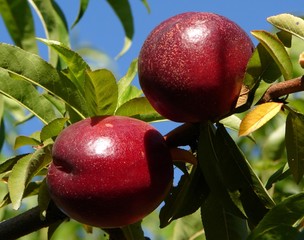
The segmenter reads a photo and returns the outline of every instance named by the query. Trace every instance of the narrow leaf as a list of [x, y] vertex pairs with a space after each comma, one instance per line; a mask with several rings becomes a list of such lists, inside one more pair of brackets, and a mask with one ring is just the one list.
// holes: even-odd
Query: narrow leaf
[[290, 170], [297, 183], [303, 178], [304, 170], [304, 131], [303, 133], [304, 125], [304, 115], [299, 113], [294, 112], [290, 112], [287, 117], [286, 124], [286, 131], [285, 135], [286, 141], [285, 141], [287, 153], [287, 157]]
[[125, 103], [120, 107], [119, 107], [115, 113], [115, 115], [129, 116], [132, 117], [140, 119], [144, 121], [149, 122], [163, 120], [164, 118], [158, 113], [156, 111], [145, 97], [138, 97], [140, 98], [135, 98]]
[[284, 46], [280, 40], [274, 35], [268, 32], [264, 31], [251, 31], [252, 35], [256, 37], [260, 42], [267, 50], [279, 67], [285, 79], [286, 80], [291, 79], [293, 75], [293, 70], [292, 63], [288, 54]]
[[[72, 107], [76, 113], [83, 118], [89, 115], [85, 100], [82, 96], [79, 91], [71, 81], [64, 75], [38, 56], [25, 51], [17, 47], [6, 44], [0, 43], [0, 67], [8, 71], [10, 78], [22, 79], [26, 81], [36, 85], [44, 89], [49, 92], [53, 95], [63, 100], [67, 104]], [[1, 71], [1, 74], [7, 78], [7, 74], [5, 71]], [[23, 81], [19, 81], [21, 85]], [[39, 104], [38, 100], [36, 103]]]
[[290, 33], [304, 40], [304, 21], [302, 18], [294, 16], [293, 15], [284, 13], [285, 14], [281, 14], [274, 16], [268, 17], [267, 20], [269, 22], [277, 28]]
[[267, 182], [265, 187], [267, 190], [271, 188], [273, 184], [277, 182], [286, 178], [291, 175], [290, 168], [289, 170], [288, 164], [284, 164], [281, 168], [278, 169], [275, 173], [270, 176]]
[[124, 30], [125, 34], [125, 38], [124, 45], [121, 51], [116, 58], [117, 58], [123, 55], [131, 46], [134, 33], [134, 29], [133, 18], [131, 8], [128, 0], [122, 0], [118, 2], [119, 1], [113, 0], [107, 0], [107, 1], [110, 5], [118, 17], [119, 18]]
[[[56, 118], [56, 115], [52, 105], [48, 100], [43, 97], [31, 83], [21, 80], [16, 77], [12, 78], [6, 70], [0, 68], [0, 93], [12, 99], [24, 107], [35, 115], [39, 119], [45, 124]], [[0, 51], [1, 53], [1, 46]]]
[[41, 144], [42, 143], [38, 140], [34, 138], [25, 136], [18, 136], [15, 141], [14, 148], [15, 150], [21, 147], [28, 145], [33, 146], [37, 146]]
[[66, 118], [58, 118], [49, 123], [41, 129], [40, 136], [41, 141], [44, 141], [50, 138], [52, 138], [56, 136], [61, 132], [64, 127], [64, 126], [68, 119]]
[[51, 161], [50, 155], [46, 153], [46, 149], [41, 148], [32, 154], [29, 154], [20, 159], [14, 166], [8, 180], [8, 186], [10, 197], [12, 203], [13, 209], [17, 209], [20, 207], [22, 198], [26, 187], [32, 178], [37, 173]]
[[57, 41], [39, 38], [37, 39], [49, 46], [56, 51], [59, 55], [64, 61], [68, 67], [71, 74], [68, 76], [73, 76], [69, 79], [71, 79], [83, 95], [84, 93], [85, 72], [91, 68], [89, 66], [78, 53], [72, 50], [68, 47], [62, 43]]
[[[63, 14], [60, 9], [56, 2], [51, 0], [28, 0], [36, 12], [40, 19], [44, 28], [46, 35], [47, 39], [56, 40], [61, 42], [68, 46], [69, 44], [69, 36], [67, 24]], [[57, 66], [58, 60], [58, 56], [55, 51], [49, 50], [49, 61], [53, 66]]]
[[142, 4], [143, 3], [146, 8], [149, 14], [151, 11], [149, 4], [147, 0], [141, 0]]
[[93, 71], [88, 71], [86, 76], [85, 87], [85, 94], [88, 105], [93, 115], [113, 115], [117, 105], [118, 91], [116, 80], [112, 72], [108, 70], [104, 69]]
[[[285, 200], [278, 204], [269, 211], [255, 229], [251, 233], [248, 240], [254, 240], [271, 239], [270, 237], [264, 239], [265, 233], [271, 232], [273, 228], [285, 228], [285, 231], [276, 231], [276, 234], [281, 234], [276, 236], [276, 239], [295, 239], [293, 238], [283, 238], [287, 233], [292, 233], [291, 229], [298, 221], [304, 217], [304, 193], [299, 193], [285, 199]], [[286, 233], [286, 228], [288, 230]]]
[[283, 105], [283, 103], [273, 102], [269, 102], [257, 106], [244, 117], [241, 123], [239, 131], [239, 136], [245, 136], [255, 131], [261, 127], [274, 117], [275, 115], [279, 113]]
[[211, 240], [243, 240], [248, 236], [248, 232], [246, 220], [240, 218], [235, 216], [225, 209], [219, 200], [215, 196], [211, 194], [203, 205], [201, 209], [201, 215], [204, 228], [205, 232], [206, 239]]
[[165, 200], [165, 205], [161, 208], [160, 215], [160, 226], [161, 228], [165, 227], [170, 224], [174, 220], [180, 218], [193, 213], [198, 210], [201, 205], [208, 195], [209, 189], [207, 185], [203, 175], [200, 169], [201, 168], [193, 167], [191, 171], [190, 175], [186, 174], [182, 176], [177, 186], [172, 188], [171, 192]]
[[80, 5], [77, 17], [72, 25], [72, 28], [74, 28], [81, 19], [82, 18], [84, 14], [87, 9], [89, 2], [89, 0], [80, 0]]
[[0, 9], [1, 15], [3, 19], [7, 29], [16, 45], [24, 49], [33, 53], [38, 53], [38, 49], [35, 38], [35, 30], [33, 18], [31, 10], [27, 1], [21, 0], [17, 0], [13, 1], [9, 0], [0, 0]]

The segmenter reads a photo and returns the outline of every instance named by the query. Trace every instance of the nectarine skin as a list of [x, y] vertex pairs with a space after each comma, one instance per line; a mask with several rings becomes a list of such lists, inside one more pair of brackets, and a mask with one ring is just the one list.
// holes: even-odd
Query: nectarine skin
[[140, 51], [138, 63], [139, 80], [143, 91], [153, 107], [164, 117], [177, 122], [200, 122], [209, 120], [216, 121], [231, 112], [234, 108], [242, 86], [242, 82], [248, 61], [252, 54], [254, 46], [248, 35], [237, 24], [226, 18], [216, 14], [204, 12], [187, 12], [172, 17], [161, 23], [149, 34]]
[[47, 182], [50, 194], [56, 205], [65, 213], [72, 218], [84, 224], [105, 228], [121, 227], [138, 221], [150, 213], [162, 202], [172, 185], [173, 171], [172, 161], [169, 150], [165, 143], [163, 136], [149, 124], [136, 119], [119, 116], [108, 116], [104, 117], [92, 117], [73, 124], [62, 131], [55, 141], [52, 151], [53, 160], [48, 169]]

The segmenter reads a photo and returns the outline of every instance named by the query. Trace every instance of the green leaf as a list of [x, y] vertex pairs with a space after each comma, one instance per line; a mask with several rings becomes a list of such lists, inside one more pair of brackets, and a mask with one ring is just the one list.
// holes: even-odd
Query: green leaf
[[48, 148], [41, 148], [32, 154], [29, 154], [21, 158], [14, 166], [8, 180], [8, 187], [13, 209], [17, 210], [20, 206], [24, 194], [24, 190], [31, 180], [38, 172], [49, 164], [51, 160], [50, 151]]
[[72, 50], [68, 47], [64, 45], [64, 44], [57, 41], [39, 38], [37, 39], [49, 46], [56, 51], [63, 60], [64, 60], [68, 67], [68, 70], [72, 73], [68, 76], [70, 76], [71, 81], [75, 82], [74, 83], [83, 95], [84, 95], [84, 89], [85, 75], [86, 71], [90, 70], [89, 66], [78, 53]]
[[85, 94], [87, 103], [90, 110], [94, 115], [113, 115], [117, 105], [118, 91], [116, 80], [112, 72], [106, 69], [102, 69], [94, 71], [87, 71], [86, 79], [85, 84]]
[[[52, 105], [48, 100], [43, 97], [31, 83], [21, 80], [21, 77], [16, 76], [12, 77], [5, 69], [0, 68], [0, 93], [12, 99], [20, 104], [31, 112], [39, 119], [45, 124], [51, 121], [56, 118], [56, 115]], [[5, 64], [3, 59], [0, 65]], [[0, 47], [0, 53], [1, 51], [1, 45]], [[0, 60], [1, 62], [1, 55]]]
[[262, 183], [253, 170], [243, 154], [233, 140], [226, 130], [223, 125], [219, 125], [216, 132], [216, 141], [215, 148], [218, 158], [218, 163], [221, 173], [222, 180], [227, 189], [231, 192], [239, 191], [239, 198], [241, 202], [250, 223], [256, 225], [263, 217], [275, 204], [264, 187]]
[[180, 218], [193, 213], [199, 209], [203, 202], [207, 198], [209, 191], [209, 189], [203, 176], [200, 168], [194, 167], [191, 171], [190, 175], [184, 174], [181, 178], [177, 186], [172, 188], [170, 193], [165, 200], [165, 205], [161, 208], [160, 215], [160, 226], [161, 228], [165, 227], [170, 224], [174, 220]]
[[[29, 2], [35, 10], [41, 21], [45, 31], [47, 39], [56, 40], [62, 43], [69, 47], [69, 36], [67, 24], [64, 15], [55, 1], [49, 0], [29, 0]], [[57, 66], [58, 60], [58, 56], [56, 52], [50, 49], [49, 54], [49, 61], [53, 66]]]
[[[295, 239], [293, 238], [286, 238], [286, 236], [290, 236], [289, 234], [294, 237], [294, 233], [298, 233], [295, 228], [291, 229], [296, 223], [304, 217], [304, 193], [299, 193], [287, 198], [278, 204], [269, 211], [254, 230], [250, 233], [248, 240], [256, 240], [273, 239], [267, 236], [269, 232], [273, 236], [274, 236], [272, 232], [275, 230], [276, 237], [275, 239]], [[280, 228], [284, 229], [284, 231], [279, 231]]]
[[196, 212], [190, 215], [184, 217], [177, 220], [176, 221], [174, 228], [172, 239], [177, 240], [181, 240], [190, 239], [195, 240], [201, 239], [204, 234], [204, 232], [200, 215], [200, 211], [196, 211]]
[[134, 29], [133, 18], [131, 8], [128, 0], [122, 0], [118, 1], [114, 0], [107, 0], [107, 1], [110, 5], [118, 17], [119, 18], [124, 30], [125, 34], [125, 38], [124, 45], [122, 49], [116, 58], [117, 58], [123, 55], [131, 46], [134, 33]]
[[204, 228], [205, 232], [206, 239], [211, 240], [243, 240], [248, 236], [248, 232], [246, 220], [240, 218], [235, 216], [225, 209], [221, 203], [218, 198], [211, 194], [203, 205], [201, 209], [201, 215]]
[[15, 156], [10, 158], [6, 160], [0, 164], [0, 174], [1, 174], [11, 171], [15, 164], [21, 159], [27, 156], [29, 154], [20, 154], [22, 155]]
[[124, 76], [119, 80], [117, 84], [118, 86], [118, 107], [119, 107], [126, 102], [132, 99], [133, 98], [141, 96], [142, 92], [142, 91], [134, 86], [131, 85], [132, 82], [137, 73], [137, 70], [138, 62], [136, 58], [135, 60], [133, 60], [125, 76]]
[[282, 75], [280, 70], [278, 66], [270, 54], [262, 44], [258, 44], [251, 57], [247, 65], [247, 67], [244, 79], [244, 83], [250, 91], [251, 90], [260, 82], [261, 78], [262, 79], [266, 82], [270, 83], [275, 81], [276, 80]]
[[72, 25], [71, 29], [72, 28], [74, 28], [81, 19], [82, 18], [84, 14], [87, 9], [89, 2], [89, 0], [80, 0], [80, 5], [77, 17]]
[[126, 239], [131, 240], [145, 240], [144, 233], [141, 226], [141, 221], [138, 222], [133, 224], [131, 224], [129, 225], [121, 228], [123, 232]]
[[304, 115], [296, 112], [290, 112], [287, 117], [286, 122], [286, 130], [285, 141], [287, 153], [287, 157], [290, 170], [296, 182], [299, 183], [303, 177], [304, 171], [304, 131], [303, 133], [304, 125]]
[[252, 35], [257, 38], [269, 53], [279, 67], [285, 79], [286, 80], [291, 79], [293, 75], [293, 70], [292, 63], [288, 54], [284, 46], [280, 40], [274, 35], [268, 32], [264, 31], [251, 31]]
[[16, 45], [24, 49], [33, 53], [38, 53], [38, 49], [35, 38], [35, 30], [33, 18], [31, 10], [27, 1], [21, 0], [17, 0], [13, 1], [9, 0], [0, 0], [0, 9], [1, 15], [3, 19], [7, 29]]
[[[0, 61], [1, 75], [5, 75], [2, 77], [8, 78], [8, 73], [11, 78], [18, 79], [19, 84], [22, 85], [24, 80], [40, 87], [62, 100], [71, 107], [77, 114], [83, 118], [89, 115], [88, 109], [86, 105], [85, 100], [79, 91], [71, 81], [64, 75], [38, 56], [25, 51], [17, 47], [6, 44], [0, 43]], [[7, 80], [7, 85], [12, 80]], [[22, 94], [20, 86], [19, 94]], [[34, 94], [33, 91], [27, 94]], [[39, 105], [39, 100], [35, 102]], [[0, 80], [4, 82], [1, 76]], [[11, 87], [8, 90], [13, 91]], [[11, 96], [13, 93], [9, 92]], [[4, 73], [6, 69], [7, 73]], [[0, 87], [2, 87], [1, 83]]]
[[43, 220], [46, 216], [46, 212], [48, 207], [51, 200], [51, 199], [48, 187], [46, 183], [46, 178], [44, 178], [40, 185], [39, 189], [38, 198], [38, 205], [41, 211], [41, 217]]
[[38, 140], [32, 137], [22, 136], [18, 136], [15, 141], [14, 148], [15, 150], [21, 147], [28, 145], [33, 146], [37, 146], [41, 144], [42, 143]]
[[163, 120], [165, 119], [158, 113], [156, 111], [145, 97], [138, 97], [140, 98], [135, 98], [125, 103], [120, 107], [119, 107], [115, 113], [115, 115], [119, 115], [132, 117], [140, 119], [144, 121], [149, 122]]
[[214, 195], [223, 206], [226, 210], [235, 215], [245, 219], [247, 217], [245, 212], [241, 201], [239, 198], [240, 192], [237, 190], [233, 192], [227, 189], [226, 185], [223, 181], [222, 173], [220, 167], [220, 160], [217, 153], [215, 143], [216, 145], [216, 140], [215, 131], [214, 127], [208, 123], [202, 123], [200, 127], [200, 135], [198, 145], [198, 159], [199, 165], [202, 171], [206, 181], [210, 189], [210, 194]]
[[64, 128], [65, 124], [68, 120], [67, 118], [58, 118], [49, 123], [41, 129], [40, 136], [41, 141], [44, 141], [50, 138], [56, 137], [62, 130]]
[[288, 164], [284, 164], [281, 168], [278, 169], [275, 173], [270, 176], [267, 182], [265, 187], [267, 190], [271, 188], [273, 184], [281, 180], [282, 180], [291, 175], [290, 168], [289, 170]]
[[290, 33], [304, 40], [304, 21], [302, 18], [294, 16], [293, 15], [284, 13], [285, 14], [281, 14], [274, 16], [268, 17], [267, 20], [269, 22], [277, 28]]

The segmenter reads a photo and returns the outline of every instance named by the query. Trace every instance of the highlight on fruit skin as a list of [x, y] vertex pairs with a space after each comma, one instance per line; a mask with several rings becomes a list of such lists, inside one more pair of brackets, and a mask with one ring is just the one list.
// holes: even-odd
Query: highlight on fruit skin
[[172, 186], [173, 176], [173, 165], [170, 151], [162, 135], [148, 123], [133, 118], [118, 116], [97, 116], [80, 121], [65, 128], [56, 139], [52, 151], [53, 161], [49, 167], [46, 180], [51, 197], [57, 206], [70, 217], [84, 224], [105, 228], [115, 228], [131, 224], [140, 220], [154, 210], [164, 199]]
[[159, 24], [148, 36], [141, 49], [138, 61], [138, 72], [140, 84], [145, 95], [155, 109], [163, 116], [173, 121], [180, 122], [189, 122], [193, 123], [205, 121], [216, 121], [230, 113], [234, 108], [237, 101], [248, 61], [252, 54], [254, 46], [246, 32], [235, 23], [224, 17], [213, 13], [203, 12], [187, 12], [172, 17]]

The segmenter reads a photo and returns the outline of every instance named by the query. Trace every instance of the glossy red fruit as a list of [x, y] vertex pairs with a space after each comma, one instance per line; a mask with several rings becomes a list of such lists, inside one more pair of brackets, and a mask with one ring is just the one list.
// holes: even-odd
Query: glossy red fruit
[[161, 134], [149, 124], [132, 118], [117, 116], [108, 116], [106, 117], [95, 117], [86, 119], [69, 126], [57, 137], [52, 150], [53, 160], [48, 170], [47, 177], [47, 183], [51, 197], [60, 209], [72, 218], [84, 224], [106, 228], [119, 227], [133, 223], [141, 219], [154, 210], [164, 199], [172, 184], [173, 167], [170, 153]]
[[253, 44], [249, 37], [237, 24], [226, 18], [217, 14], [202, 12], [189, 12], [174, 16], [163, 22], [152, 31], [144, 43], [140, 52], [138, 64], [139, 80], [143, 91], [153, 107], [162, 115], [171, 120], [179, 122], [199, 122], [208, 120], [215, 121], [229, 113], [234, 109], [241, 88], [246, 66], [254, 48]]

